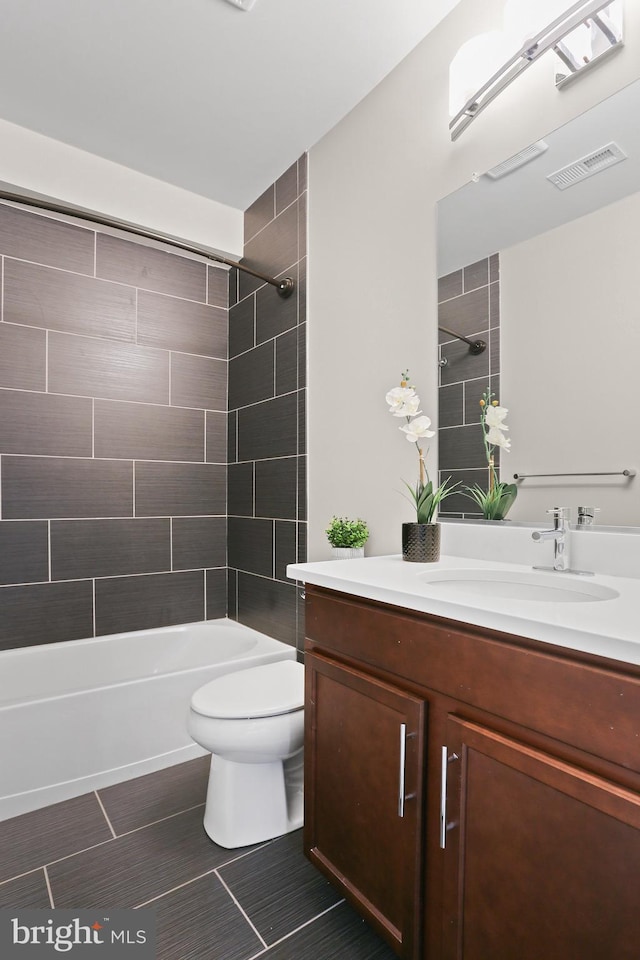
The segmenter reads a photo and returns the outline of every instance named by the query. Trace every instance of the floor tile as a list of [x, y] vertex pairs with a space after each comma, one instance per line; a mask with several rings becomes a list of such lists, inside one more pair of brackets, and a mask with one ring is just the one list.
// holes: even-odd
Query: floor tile
[[119, 835], [173, 815], [205, 802], [210, 762], [210, 755], [203, 757], [99, 790], [98, 794], [115, 832]]
[[302, 852], [302, 831], [297, 831], [278, 839], [248, 856], [224, 866], [218, 872], [267, 944], [271, 944], [340, 900], [340, 896], [324, 877], [307, 861]]
[[396, 953], [344, 902], [331, 910], [268, 950], [261, 956], [260, 960], [396, 960]]
[[94, 794], [88, 794], [0, 822], [0, 881], [7, 879], [112, 838], [111, 833], [98, 802]]
[[233, 960], [247, 960], [263, 949], [263, 945], [215, 874], [211, 874], [172, 892], [149, 905], [156, 910], [157, 926], [157, 960]]
[[129, 907], [141, 904], [207, 872], [238, 855], [239, 851], [230, 852], [214, 844], [205, 834], [202, 824], [202, 808], [197, 808], [117, 838], [97, 848], [51, 865], [48, 870], [55, 906], [60, 908]]
[[46, 909], [50, 908], [50, 901], [43, 868], [16, 879], [0, 884], [0, 908], [38, 908]]

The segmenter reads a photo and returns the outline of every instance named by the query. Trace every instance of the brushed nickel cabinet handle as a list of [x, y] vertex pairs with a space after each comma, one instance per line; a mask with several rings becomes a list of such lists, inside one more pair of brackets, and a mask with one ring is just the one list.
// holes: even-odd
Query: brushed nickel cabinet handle
[[400, 726], [399, 783], [398, 808], [398, 817], [404, 818], [405, 792], [406, 753], [406, 723], [401, 723]]
[[447, 746], [442, 746], [441, 751], [441, 784], [440, 807], [440, 848], [444, 850], [446, 847], [446, 834], [450, 825], [447, 822], [447, 778], [448, 764], [453, 761], [459, 759], [458, 755], [454, 753], [449, 757]]

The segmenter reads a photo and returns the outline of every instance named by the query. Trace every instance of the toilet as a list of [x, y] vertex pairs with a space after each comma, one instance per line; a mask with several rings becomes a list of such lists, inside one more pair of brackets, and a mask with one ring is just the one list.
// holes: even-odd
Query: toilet
[[304, 666], [292, 660], [283, 660], [222, 675], [197, 690], [192, 696], [187, 728], [194, 741], [212, 753], [204, 820], [205, 832], [217, 844], [227, 849], [261, 842], [285, 834], [303, 825]]

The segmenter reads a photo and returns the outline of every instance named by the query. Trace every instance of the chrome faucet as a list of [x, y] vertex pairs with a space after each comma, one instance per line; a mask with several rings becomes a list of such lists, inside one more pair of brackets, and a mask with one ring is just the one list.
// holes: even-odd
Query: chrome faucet
[[534, 569], [551, 569], [562, 572], [568, 572], [570, 568], [568, 535], [569, 531], [569, 519], [570, 509], [566, 507], [555, 507], [547, 511], [554, 519], [554, 527], [550, 530], [536, 531], [532, 532], [532, 539], [538, 542], [553, 539], [554, 543], [554, 558], [553, 567], [534, 567]]

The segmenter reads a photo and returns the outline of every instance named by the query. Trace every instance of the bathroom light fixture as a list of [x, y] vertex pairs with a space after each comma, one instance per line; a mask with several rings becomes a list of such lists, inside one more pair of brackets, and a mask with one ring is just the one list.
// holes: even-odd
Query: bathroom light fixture
[[[505, 10], [505, 31], [482, 35], [464, 44], [452, 62], [450, 69], [450, 112], [454, 115], [450, 123], [451, 139], [455, 141], [471, 122], [522, 72], [549, 50], [553, 50], [561, 62], [556, 73], [556, 86], [562, 86], [606, 55], [622, 47], [622, 0], [583, 0], [567, 5], [566, 0], [508, 0]], [[496, 64], [496, 56], [501, 47], [513, 49], [516, 43], [521, 43], [520, 49], [500, 66]], [[469, 93], [477, 81], [478, 59], [488, 79], [477, 88], [475, 93]], [[551, 20], [544, 25], [545, 18], [550, 16]]]

